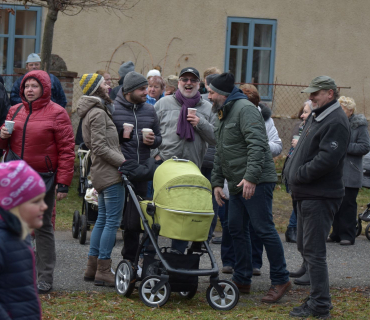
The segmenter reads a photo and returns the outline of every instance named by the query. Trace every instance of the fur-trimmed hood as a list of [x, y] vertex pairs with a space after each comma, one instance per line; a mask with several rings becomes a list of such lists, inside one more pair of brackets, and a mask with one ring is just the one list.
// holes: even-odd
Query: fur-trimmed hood
[[265, 104], [261, 103], [260, 105], [259, 103], [259, 108], [262, 110], [260, 110], [262, 115], [265, 122], [270, 118], [271, 118], [272, 113], [271, 109], [267, 106]]
[[362, 114], [353, 114], [349, 119], [351, 129], [355, 129], [361, 126], [367, 126], [368, 124], [368, 123], [364, 115]]

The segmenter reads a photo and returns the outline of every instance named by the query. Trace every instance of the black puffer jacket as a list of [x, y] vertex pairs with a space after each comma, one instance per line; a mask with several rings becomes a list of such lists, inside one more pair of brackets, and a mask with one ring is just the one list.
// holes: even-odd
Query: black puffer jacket
[[[114, 102], [115, 111], [113, 115], [113, 121], [117, 128], [118, 132], [120, 135], [123, 128], [123, 123], [129, 123], [134, 125], [132, 139], [128, 142], [121, 143], [121, 150], [126, 160], [131, 159], [135, 159], [141, 164], [150, 157], [150, 149], [155, 149], [161, 144], [162, 140], [157, 115], [153, 106], [146, 103], [135, 105], [129, 102], [125, 99], [121, 90], [120, 89]], [[144, 128], [148, 128], [152, 129], [156, 137], [153, 145], [149, 146], [144, 144], [141, 130]]]

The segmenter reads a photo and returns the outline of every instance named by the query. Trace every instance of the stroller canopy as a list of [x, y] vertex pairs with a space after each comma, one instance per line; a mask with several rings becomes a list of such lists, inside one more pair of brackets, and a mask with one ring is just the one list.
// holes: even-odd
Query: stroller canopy
[[179, 159], [169, 159], [159, 166], [155, 172], [153, 182], [154, 192], [153, 201], [155, 205], [164, 208], [181, 211], [204, 213], [213, 213], [212, 198], [212, 191], [210, 182], [201, 173], [198, 167], [191, 161]]

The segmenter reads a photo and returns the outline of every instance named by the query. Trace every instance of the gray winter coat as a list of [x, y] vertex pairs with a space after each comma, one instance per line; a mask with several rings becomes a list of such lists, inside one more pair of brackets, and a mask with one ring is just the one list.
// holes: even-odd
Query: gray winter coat
[[363, 167], [362, 160], [363, 156], [367, 154], [370, 150], [370, 140], [368, 131], [367, 126], [368, 124], [366, 118], [361, 114], [353, 114], [349, 119], [350, 124], [351, 132], [350, 142], [348, 147], [346, 156], [344, 160], [344, 165], [343, 178], [345, 187], [356, 188], [362, 188], [362, 183]]
[[197, 115], [200, 119], [198, 125], [194, 128], [195, 140], [191, 142], [184, 139], [180, 139], [176, 133], [178, 120], [182, 105], [176, 100], [175, 95], [162, 97], [154, 106], [159, 120], [162, 139], [162, 144], [150, 155], [153, 157], [159, 154], [162, 160], [167, 160], [174, 156], [181, 158], [190, 160], [196, 164], [200, 169], [208, 146], [208, 144], [215, 145], [216, 143], [214, 132], [215, 114], [211, 111], [212, 108], [210, 103], [202, 99], [199, 102], [195, 107], [197, 110]]

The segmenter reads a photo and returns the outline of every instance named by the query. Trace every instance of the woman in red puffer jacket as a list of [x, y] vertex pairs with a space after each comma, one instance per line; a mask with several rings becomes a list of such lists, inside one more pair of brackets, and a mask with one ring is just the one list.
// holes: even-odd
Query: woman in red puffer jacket
[[[9, 152], [9, 147], [14, 154], [13, 158], [18, 157], [24, 160], [38, 173], [56, 172], [54, 179], [46, 193], [45, 200], [48, 207], [43, 218], [43, 227], [35, 231], [36, 243], [36, 263], [38, 275], [38, 287], [39, 293], [45, 293], [51, 290], [53, 281], [53, 273], [55, 265], [55, 244], [53, 228], [51, 221], [55, 198], [55, 185], [57, 185], [57, 201], [67, 197], [68, 187], [72, 181], [74, 169], [74, 135], [70, 119], [64, 108], [51, 101], [51, 83], [49, 75], [45, 72], [40, 70], [35, 70], [26, 74], [21, 83], [20, 94], [23, 104], [18, 104], [10, 108], [6, 120], [15, 122], [13, 131], [10, 135], [8, 130], [3, 124], [0, 134], [0, 148], [5, 149]], [[5, 159], [12, 160], [10, 152]]]

